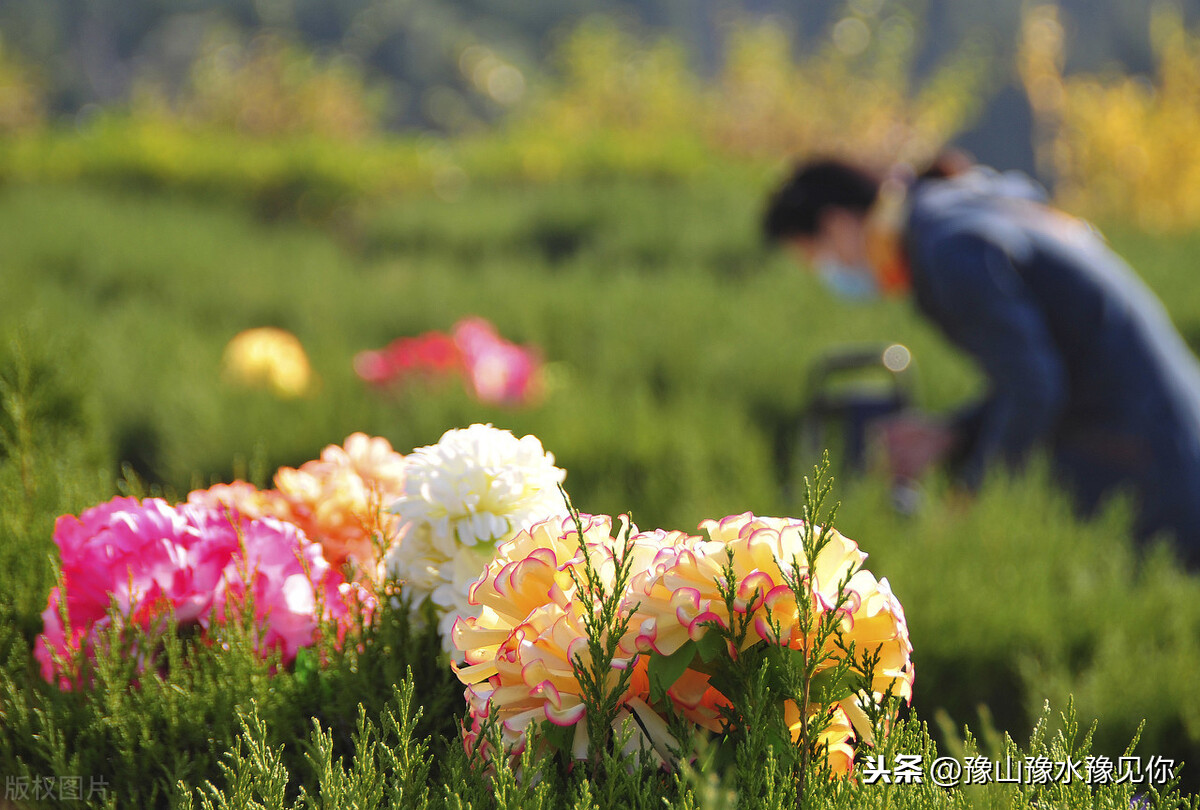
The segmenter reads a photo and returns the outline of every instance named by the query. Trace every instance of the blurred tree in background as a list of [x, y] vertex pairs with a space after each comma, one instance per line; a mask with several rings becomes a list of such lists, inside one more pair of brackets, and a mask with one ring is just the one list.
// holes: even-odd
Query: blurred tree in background
[[[843, 4], [795, 4], [774, 0], [680, 2], [676, 0], [565, 0], [551, 4], [520, 0], [484, 4], [475, 0], [195, 0], [8, 0], [0, 6], [0, 32], [44, 74], [48, 106], [53, 115], [77, 115], [91, 105], [125, 101], [147, 79], [175, 91], [187, 87], [198, 60], [209, 58], [214, 37], [249, 42], [261, 31], [352, 69], [381, 90], [382, 120], [388, 127], [423, 127], [458, 132], [489, 120], [522, 98], [524, 83], [588, 14], [616, 20], [625, 28], [680, 43], [682, 58], [697, 75], [710, 77], [742, 46], [741, 21], [767, 20], [804, 55], [833, 46], [848, 55], [913, 49], [909, 69], [921, 80], [983, 31], [998, 57], [993, 75], [1000, 86], [1013, 79], [1007, 67], [1017, 46], [1023, 2], [972, 0], [856, 0]], [[1127, 3], [1120, 0], [1063, 0], [1064, 20], [1069, 20], [1068, 71], [1095, 71], [1116, 64], [1131, 72], [1147, 72], [1156, 63], [1148, 27], [1155, 3]], [[1200, 17], [1200, 0], [1187, 0], [1177, 9], [1189, 21]]]
[[135, 84], [132, 105], [136, 115], [178, 117], [194, 125], [230, 130], [254, 137], [272, 137], [308, 134], [339, 140], [354, 140], [378, 129], [381, 93], [367, 88], [361, 68], [353, 61], [340, 56], [318, 58], [294, 42], [274, 33], [261, 33], [249, 39], [228, 32], [211, 35], [191, 66], [184, 85], [172, 94], [171, 89], [146, 78]]
[[[327, 211], [346, 198], [421, 184], [452, 196], [474, 177], [551, 179], [629, 172], [686, 177], [716, 162], [751, 164], [761, 173], [797, 153], [840, 153], [881, 164], [901, 159], [918, 165], [951, 141], [992, 165], [1035, 172], [1068, 208], [1103, 219], [1131, 218], [1143, 227], [1179, 229], [1200, 224], [1200, 162], [1188, 158], [1199, 131], [1200, 39], [1194, 33], [1200, 0], [1009, 2], [929, 0], [856, 0], [791, 8], [775, 0], [715, 2], [572, 0], [560, 3], [387, 0], [127, 0], [8, 0], [0, 6], [0, 132], [25, 138], [15, 149], [0, 150], [0, 175], [27, 177], [134, 177], [137, 183], [185, 183], [204, 189], [236, 187], [270, 211], [298, 208], [294, 198], [309, 194], [308, 209]], [[60, 140], [75, 129], [102, 134], [90, 144], [29, 141], [46, 121]], [[262, 143], [287, 141], [289, 152], [230, 150], [231, 139], [245, 136]], [[400, 131], [417, 137], [402, 141], [382, 136]]]
[[1154, 10], [1150, 28], [1156, 64], [1153, 76], [1129, 75], [1111, 67], [1097, 74], [1064, 75], [1064, 26], [1057, 6], [1039, 5], [1030, 9], [1023, 27], [1020, 69], [1037, 119], [1037, 144], [1042, 172], [1054, 178], [1063, 202], [1076, 210], [1107, 220], [1123, 218], [1151, 231], [1195, 227], [1200, 221], [1200, 160], [1193, 146], [1200, 140], [1200, 36], [1186, 30], [1179, 7], [1160, 3]]
[[25, 64], [0, 37], [0, 134], [24, 132], [40, 128], [44, 118], [44, 89], [35, 71]]

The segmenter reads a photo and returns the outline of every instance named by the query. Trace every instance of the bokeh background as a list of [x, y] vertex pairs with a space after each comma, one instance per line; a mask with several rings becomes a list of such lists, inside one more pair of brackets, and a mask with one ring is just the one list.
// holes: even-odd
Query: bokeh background
[[[538, 435], [566, 470], [575, 502], [588, 512], [632, 511], [640, 525], [686, 528], [731, 512], [794, 513], [807, 456], [798, 445], [812, 364], [838, 346], [901, 342], [913, 351], [912, 397], [922, 409], [947, 409], [980, 391], [980, 376], [901, 300], [844, 307], [790, 261], [763, 246], [757, 223], [765, 195], [797, 155], [844, 154], [882, 167], [899, 160], [919, 165], [950, 143], [997, 167], [1033, 173], [1068, 211], [1093, 219], [1159, 295], [1190, 345], [1200, 346], [1200, 28], [1200, 3], [853, 0], [849, 2], [429, 2], [425, 0], [88, 0], [5, 0], [0, 5], [0, 570], [1, 616], [32, 640], [51, 580], [52, 521], [126, 489], [183, 497], [189, 489], [239, 477], [265, 484], [278, 465], [298, 465], [357, 429], [388, 438], [401, 452], [436, 441], [444, 430], [479, 421]], [[1098, 746], [1115, 757], [1146, 719], [1140, 752], [1200, 761], [1200, 586], [1163, 547], [1135, 549], [1122, 503], [1087, 525], [1076, 522], [1043, 466], [1015, 479], [994, 478], [972, 503], [930, 479], [916, 514], [898, 513], [882, 473], [842, 475], [839, 526], [860, 543], [906, 605], [917, 651], [917, 711], [953, 739], [958, 724], [1024, 736], [1045, 702], [1099, 719]], [[398, 337], [445, 329], [470, 314], [488, 318], [507, 339], [537, 347], [546, 361], [544, 397], [524, 409], [481, 404], [456, 385], [412, 385], [384, 396], [356, 377], [352, 357]], [[220, 371], [225, 344], [243, 329], [282, 327], [301, 340], [316, 376], [310, 392], [296, 399], [231, 385]]]

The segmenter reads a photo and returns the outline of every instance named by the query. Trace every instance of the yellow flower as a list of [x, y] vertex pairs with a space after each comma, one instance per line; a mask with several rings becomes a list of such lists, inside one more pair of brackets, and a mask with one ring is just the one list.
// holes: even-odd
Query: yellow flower
[[230, 340], [225, 349], [222, 362], [222, 375], [228, 382], [248, 387], [267, 387], [279, 398], [298, 398], [309, 392], [314, 384], [314, 376], [306, 354], [299, 340], [289, 332], [274, 327], [262, 327], [243, 331]]
[[[452, 631], [453, 643], [470, 666], [459, 671], [459, 677], [468, 682], [495, 674], [495, 658], [500, 644], [537, 608], [552, 604], [565, 608], [570, 605], [576, 589], [570, 574], [581, 561], [578, 533], [570, 517], [542, 520], [499, 547], [479, 578], [469, 589], [469, 601], [480, 609], [478, 617], [467, 617], [456, 622]], [[611, 519], [603, 516], [581, 516], [585, 541], [590, 546], [604, 546], [611, 541]]]
[[[464, 683], [473, 683], [497, 674], [499, 647], [537, 611], [552, 605], [568, 615], [580, 618], [583, 610], [591, 608], [577, 598], [577, 588], [572, 574], [581, 581], [584, 574], [584, 561], [575, 522], [569, 517], [542, 520], [500, 546], [482, 574], [469, 589], [470, 603], [479, 609], [479, 616], [460, 617], [452, 629], [452, 641], [468, 665], [457, 672]], [[614, 549], [619, 540], [612, 537], [613, 523], [609, 516], [580, 515], [584, 538], [591, 563], [610, 587], [615, 576]], [[622, 516], [618, 536], [637, 530]], [[648, 556], [649, 547], [635, 545], [634, 555]]]
[[[813, 618], [832, 617], [843, 641], [880, 657], [869, 689], [877, 701], [886, 691], [910, 700], [913, 672], [909, 639], [903, 611], [887, 583], [861, 567], [867, 557], [854, 542], [833, 530], [813, 561], [804, 554], [805, 525], [796, 519], [759, 517], [746, 513], [700, 524], [707, 537], [660, 530], [632, 534], [631, 578], [621, 604], [630, 614], [630, 629], [619, 642], [612, 680], [632, 667], [617, 722], [636, 721], [631, 751], [648, 746], [657, 761], [668, 761], [674, 742], [655, 706], [651, 706], [650, 661], [654, 655], [673, 655], [689, 642], [700, 642], [715, 625], [730, 627], [733, 613], [741, 616], [749, 628], [743, 649], [765, 644], [828, 654], [819, 669], [833, 668], [846, 653], [831, 638], [823, 651], [814, 651], [815, 628], [802, 632], [796, 596], [789, 582], [807, 584]], [[468, 594], [479, 615], [458, 619], [450, 635], [466, 663], [455, 671], [466, 685], [470, 716], [465, 735], [468, 750], [478, 744], [484, 718], [498, 721], [506, 751], [523, 751], [530, 724], [544, 720], [573, 729], [572, 754], [582, 758], [587, 750], [586, 708], [573, 663], [591, 664], [583, 619], [596, 607], [578, 587], [587, 560], [609, 590], [615, 585], [616, 551], [627, 527], [615, 534], [611, 518], [581, 516], [584, 548], [571, 518], [544, 519], [501, 546]], [[861, 698], [851, 695], [808, 707], [808, 721], [825, 724], [817, 737], [835, 774], [852, 770], [855, 735], [869, 741], [872, 730]], [[711, 684], [709, 671], [689, 666], [665, 690], [666, 699], [683, 717], [710, 731], [721, 732], [730, 708], [728, 697]], [[782, 707], [792, 736], [799, 740], [805, 724], [798, 706], [789, 701]], [[721, 594], [729, 565], [738, 584], [729, 605]]]
[[737, 613], [753, 613], [755, 634], [748, 637], [747, 644], [763, 640], [786, 644], [793, 624], [784, 621], [785, 640], [773, 638], [764, 604], [775, 614], [781, 611], [774, 606], [790, 597], [794, 615], [794, 597], [786, 579], [797, 565], [800, 575], [813, 578], [815, 609], [826, 609], [835, 601], [839, 583], [857, 569], [866, 557], [853, 542], [833, 530], [815, 566], [809, 566], [803, 551], [804, 523], [788, 518], [757, 517], [747, 513], [701, 523], [711, 540], [674, 533], [667, 546], [660, 551], [649, 570], [635, 578], [632, 589], [643, 605], [634, 616], [638, 632], [633, 641], [637, 651], [673, 654], [684, 642], [701, 638], [710, 622], [729, 628], [730, 617], [718, 584], [725, 582], [725, 568], [731, 561], [738, 585], [733, 607]]
[[[850, 581], [849, 588], [856, 596], [854, 608], [843, 620], [843, 632], [846, 639], [855, 643], [858, 651], [878, 651], [879, 656], [870, 690], [877, 702], [890, 687], [893, 696], [902, 699], [907, 703], [911, 701], [915, 670], [911, 657], [913, 651], [903, 608], [892, 592], [886, 577], [877, 581], [869, 571], [859, 570]], [[852, 696], [842, 700], [839, 704], [853, 724], [860, 737], [868, 743], [873, 742], [873, 733], [868, 718], [858, 699]]]
[[[853, 736], [853, 729], [843, 709], [839, 705], [831, 710], [828, 724], [818, 736], [818, 746], [824, 746], [827, 754], [827, 761], [833, 775], [845, 775], [853, 770], [854, 749], [850, 742]], [[793, 701], [786, 701], [784, 708], [784, 718], [794, 741], [798, 741], [803, 733], [803, 725], [799, 708]], [[820, 713], [829, 710], [817, 705], [810, 706], [809, 719], [811, 723]]]

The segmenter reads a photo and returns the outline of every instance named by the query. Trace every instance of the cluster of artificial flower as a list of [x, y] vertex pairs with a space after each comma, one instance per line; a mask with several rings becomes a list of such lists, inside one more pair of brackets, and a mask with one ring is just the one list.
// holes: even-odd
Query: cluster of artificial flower
[[[267, 628], [264, 651], [277, 646], [289, 661], [299, 647], [312, 643], [321, 617], [352, 621], [351, 603], [369, 608], [384, 574], [390, 574], [417, 605], [428, 598], [433, 603], [446, 649], [450, 651], [450, 630], [457, 618], [475, 615], [468, 592], [501, 544], [545, 516], [565, 513], [558, 487], [565, 475], [534, 435], [520, 438], [486, 424], [447, 432], [438, 444], [417, 449], [406, 459], [384, 439], [357, 433], [296, 469], [284, 467], [275, 474], [275, 488], [262, 490], [241, 481], [192, 492], [184, 505], [172, 506], [158, 499], [119, 498], [75, 516], [61, 516], [54, 535], [62, 556], [62, 580], [50, 593], [38, 658], [50, 679], [74, 650], [90, 646], [111, 620], [108, 610], [113, 599], [121, 615], [149, 629], [170, 610], [181, 625], [223, 620], [226, 603], [248, 586], [235, 584], [235, 573], [252, 572], [256, 612]], [[304, 589], [299, 573], [309, 576], [310, 592], [333, 589], [319, 599]]]
[[[382, 349], [362, 351], [352, 361], [359, 378], [380, 389], [398, 390], [416, 381], [426, 384], [461, 377], [472, 395], [484, 403], [518, 407], [534, 404], [542, 394], [542, 366], [539, 354], [534, 348], [517, 345], [503, 338], [489, 321], [478, 317], [468, 317], [455, 324], [450, 334], [433, 331], [414, 337], [399, 337]], [[222, 377], [227, 383], [248, 388], [265, 388], [284, 400], [312, 394], [318, 383], [302, 344], [292, 333], [270, 326], [244, 330], [228, 342], [222, 358]]]
[[401, 337], [382, 349], [361, 352], [354, 359], [355, 370], [361, 379], [374, 386], [387, 389], [401, 388], [416, 380], [426, 383], [462, 375], [474, 397], [485, 403], [515, 406], [532, 404], [540, 394], [540, 358], [534, 349], [513, 344], [500, 336], [491, 323], [479, 316], [458, 321], [450, 334], [433, 331], [414, 337]]
[[[709, 682], [713, 664], [699, 657], [706, 638], [734, 622], [720, 588], [731, 565], [737, 583], [733, 609], [748, 631], [742, 649], [727, 651], [734, 657], [757, 645], [778, 645], [811, 652], [813, 633], [801, 633], [795, 581], [807, 582], [813, 616], [833, 612], [842, 642], [879, 655], [870, 689], [873, 696], [846, 694], [830, 706], [810, 706], [808, 719], [823, 711], [827, 722], [819, 737], [834, 773], [851, 770], [854, 737], [871, 742], [872, 727], [862, 701], [882, 699], [884, 693], [910, 700], [914, 673], [904, 612], [887, 584], [862, 567], [866, 556], [855, 543], [833, 530], [814, 560], [805, 558], [803, 522], [788, 518], [757, 517], [748, 513], [701, 523], [702, 537], [676, 531], [631, 532], [631, 576], [621, 601], [631, 620], [612, 667], [632, 671], [614, 729], [631, 717], [631, 751], [646, 750], [665, 762], [677, 745], [664, 718], [674, 713], [709, 731], [722, 731], [729, 699]], [[586, 756], [588, 739], [582, 690], [574, 665], [590, 666], [584, 615], [599, 609], [589, 594], [579, 590], [587, 560], [609, 589], [615, 580], [614, 555], [625, 547], [620, 535], [612, 537], [613, 521], [605, 516], [581, 516], [583, 544], [571, 518], [544, 519], [502, 546], [469, 595], [479, 614], [456, 621], [452, 636], [466, 663], [456, 671], [465, 685], [469, 711], [465, 745], [495, 755], [479, 737], [486, 720], [495, 719], [507, 750], [522, 751], [531, 725], [544, 721], [573, 729], [571, 751], [576, 759]], [[694, 656], [655, 701], [648, 672], [650, 659], [694, 652]], [[797, 739], [804, 724], [798, 706], [785, 703], [784, 716]], [[836, 666], [845, 653], [828, 638], [822, 670]]]
[[[169, 612], [180, 626], [195, 624], [206, 631], [250, 590], [257, 619], [263, 623], [262, 653], [278, 648], [285, 663], [294, 658], [298, 649], [314, 643], [322, 620], [337, 621], [340, 635], [357, 621], [357, 612], [373, 609], [373, 580], [378, 577], [377, 549], [399, 535], [399, 522], [385, 508], [403, 492], [404, 460], [386, 440], [357, 433], [297, 469], [279, 469], [274, 490], [261, 490], [241, 481], [192, 492], [184, 504], [172, 505], [160, 499], [119, 498], [57, 521], [54, 538], [62, 557], [62, 579], [50, 592], [36, 654], [46, 677], [70, 685], [65, 671], [75, 651], [92, 649], [114, 617], [108, 610], [114, 601], [120, 617], [151, 631], [160, 629]], [[347, 582], [343, 574], [349, 561], [361, 582]]]
[[188, 500], [192, 504], [228, 507], [248, 518], [272, 517], [294, 524], [312, 541], [320, 545], [326, 560], [338, 568], [351, 560], [366, 579], [377, 579], [378, 548], [385, 548], [398, 538], [401, 530], [398, 520], [386, 510], [404, 492], [405, 460], [386, 439], [355, 432], [340, 446], [331, 444], [323, 450], [319, 459], [307, 462], [297, 469], [286, 467], [279, 469], [274, 478], [275, 490], [260, 490], [243, 481], [192, 492]]
[[[70, 683], [62, 667], [76, 649], [90, 649], [113, 616], [112, 602], [124, 618], [152, 630], [170, 613], [177, 622], [207, 629], [250, 590], [257, 617], [263, 622], [262, 650], [278, 649], [286, 662], [315, 639], [323, 620], [350, 623], [361, 610], [372, 610], [379, 577], [390, 576], [417, 607], [427, 599], [435, 612], [444, 647], [457, 662], [469, 709], [465, 745], [496, 757], [480, 736], [487, 721], [496, 720], [507, 752], [522, 751], [531, 725], [544, 720], [570, 731], [554, 737], [578, 759], [586, 755], [589, 743], [584, 692], [577, 674], [591, 666], [587, 627], [600, 609], [595, 592], [580, 585], [591, 575], [618, 598], [629, 621], [612, 663], [614, 683], [625, 683], [612, 729], [632, 729], [628, 752], [646, 751], [665, 763], [678, 748], [665, 719], [674, 714], [714, 733], [727, 729], [732, 703], [713, 681], [719, 653], [734, 657], [773, 647], [821, 654], [820, 670], [840, 666], [848, 646], [877, 655], [869, 685], [808, 706], [808, 716], [793, 702], [780, 707], [795, 738], [821, 713], [819, 741], [834, 773], [852, 769], [855, 737], [869, 742], [874, 729], [866, 706], [887, 695], [910, 700], [914, 673], [905, 614], [888, 585], [862, 566], [867, 556], [844, 535], [795, 520], [742, 514], [700, 523], [701, 535], [661, 530], [641, 532], [622, 518], [620, 531], [609, 516], [570, 516], [560, 489], [565, 474], [535, 436], [518, 437], [488, 425], [471, 425], [403, 458], [383, 439], [355, 434], [298, 469], [281, 468], [272, 491], [239, 482], [192, 493], [185, 505], [121, 498], [58, 521], [54, 535], [63, 558], [62, 579], [50, 595], [37, 654], [47, 678]], [[816, 634], [813, 615], [838, 628], [835, 636]], [[354, 562], [358, 583], [343, 580], [342, 562]], [[826, 538], [810, 557], [813, 531]]]
[[44, 630], [34, 649], [44, 676], [67, 689], [75, 685], [73, 661], [80, 649], [90, 654], [115, 618], [151, 632], [161, 631], [170, 615], [183, 628], [194, 624], [206, 631], [246, 605], [248, 593], [263, 631], [258, 643], [260, 653], [278, 650], [284, 663], [291, 661], [299, 649], [313, 644], [323, 621], [337, 622], [339, 636], [353, 623], [355, 611], [372, 609], [371, 596], [359, 586], [346, 582], [296, 526], [273, 518], [249, 519], [231, 511], [194, 504], [171, 505], [160, 499], [117, 498], [84, 511], [81, 516], [64, 515], [56, 522], [54, 538], [62, 556], [61, 580], [51, 591], [43, 616]]

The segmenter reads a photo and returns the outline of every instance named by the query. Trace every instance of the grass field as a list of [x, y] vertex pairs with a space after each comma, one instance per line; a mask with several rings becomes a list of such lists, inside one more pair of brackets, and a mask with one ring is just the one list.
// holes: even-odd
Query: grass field
[[[805, 403], [807, 370], [820, 353], [841, 344], [899, 341], [913, 349], [915, 395], [923, 408], [947, 408], [979, 391], [978, 374], [901, 300], [844, 308], [784, 257], [762, 248], [756, 223], [764, 187], [735, 179], [687, 183], [630, 179], [556, 186], [469, 187], [454, 202], [422, 194], [347, 210], [319, 225], [264, 219], [237, 202], [88, 186], [12, 185], [0, 187], [0, 346], [9, 442], [0, 466], [0, 605], [26, 644], [35, 637], [51, 578], [52, 519], [113, 495], [122, 461], [152, 488], [180, 498], [193, 487], [299, 464], [356, 429], [387, 437], [400, 452], [435, 441], [445, 429], [482, 421], [538, 436], [568, 472], [567, 487], [585, 512], [633, 512], [638, 525], [692, 528], [703, 518], [750, 510], [760, 514], [794, 514], [796, 480], [780, 481], [775, 461]], [[1195, 787], [1200, 758], [1200, 581], [1179, 571], [1165, 548], [1143, 556], [1128, 542], [1120, 504], [1093, 524], [1077, 525], [1043, 469], [1016, 480], [996, 479], [970, 504], [931, 481], [925, 508], [912, 518], [895, 514], [879, 478], [839, 482], [839, 527], [871, 554], [871, 570], [890, 579], [909, 616], [918, 675], [914, 705], [924, 718], [978, 726], [985, 705], [998, 729], [1025, 733], [1047, 699], [1060, 709], [1072, 693], [1083, 718], [1102, 718], [1098, 747], [1117, 756], [1145, 718], [1140, 751], [1193, 761], [1187, 783]], [[514, 341], [539, 345], [550, 363], [548, 396], [536, 409], [509, 411], [480, 405], [452, 387], [384, 399], [355, 379], [350, 360], [356, 352], [430, 329], [445, 329], [469, 314], [483, 315]], [[265, 325], [287, 328], [302, 340], [322, 381], [318, 394], [292, 402], [224, 386], [218, 373], [223, 345], [241, 329]], [[1113, 242], [1160, 295], [1191, 345], [1200, 344], [1200, 288], [1193, 279], [1197, 237], [1162, 239], [1114, 230]], [[0, 645], [12, 683], [33, 676], [13, 645]]]

